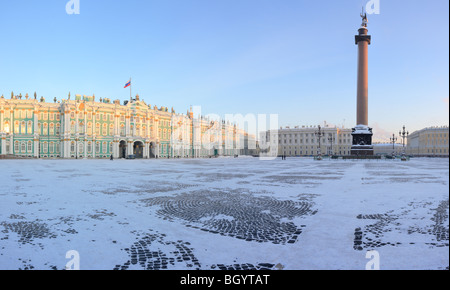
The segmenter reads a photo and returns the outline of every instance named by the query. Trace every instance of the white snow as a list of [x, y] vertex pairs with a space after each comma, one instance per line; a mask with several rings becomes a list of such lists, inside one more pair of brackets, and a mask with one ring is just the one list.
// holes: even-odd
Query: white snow
[[[449, 159], [412, 159], [406, 163], [396, 160], [329, 160], [315, 161], [309, 158], [293, 158], [262, 161], [257, 158], [219, 158], [212, 159], [168, 160], [0, 160], [0, 269], [64, 269], [67, 262], [66, 253], [72, 249], [80, 253], [80, 269], [110, 269], [125, 265], [131, 258], [133, 245], [144, 244], [143, 248], [173, 260], [167, 265], [167, 269], [217, 269], [217, 265], [252, 264], [268, 263], [274, 265], [280, 264], [286, 269], [366, 269], [366, 251], [375, 250], [380, 253], [380, 269], [444, 269], [449, 267], [448, 214]], [[355, 232], [363, 232], [362, 249], [355, 249]], [[266, 234], [269, 239], [250, 238], [253, 230]], [[182, 262], [180, 249], [190, 249], [190, 258]], [[139, 263], [128, 263], [128, 269], [143, 269], [143, 265]], [[288, 226], [302, 231], [294, 237]], [[227, 232], [226, 226], [236, 226], [236, 232]], [[276, 234], [285, 239], [276, 243]], [[243, 234], [248, 240], [236, 237]]]

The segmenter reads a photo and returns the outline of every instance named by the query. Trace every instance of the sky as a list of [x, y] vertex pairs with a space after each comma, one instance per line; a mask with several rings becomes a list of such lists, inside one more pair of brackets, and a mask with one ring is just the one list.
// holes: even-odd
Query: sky
[[[278, 114], [279, 126], [318, 125], [328, 124], [350, 128], [356, 125], [356, 95], [357, 49], [354, 38], [361, 23], [360, 12], [369, 0], [323, 1], [291, 0], [130, 0], [125, 2], [116, 0], [79, 0], [80, 8], [79, 14], [68, 14], [65, 7], [69, 0], [0, 0], [0, 93], [9, 98], [11, 93], [44, 96], [47, 101], [66, 99], [68, 94], [93, 95], [99, 98], [129, 100], [131, 91], [122, 87], [132, 77], [132, 95], [138, 94], [148, 104], [172, 108], [184, 114], [191, 106], [201, 106], [202, 114], [214, 114], [222, 116], [226, 114]], [[368, 28], [373, 40], [369, 50], [369, 126], [374, 127], [374, 141], [386, 140], [405, 126], [410, 132], [431, 126], [449, 125], [449, 0], [420, 1], [416, 0], [378, 0], [379, 14], [370, 14]]]

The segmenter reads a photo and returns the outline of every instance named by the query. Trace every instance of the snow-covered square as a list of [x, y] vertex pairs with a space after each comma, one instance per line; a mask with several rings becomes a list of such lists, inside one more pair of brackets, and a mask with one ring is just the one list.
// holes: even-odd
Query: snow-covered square
[[267, 161], [252, 157], [210, 159], [106, 160], [0, 160], [0, 269], [65, 269], [73, 257], [66, 253], [79, 253], [79, 269], [138, 269], [179, 269], [184, 270], [259, 269], [284, 270], [319, 269], [349, 269], [364, 270], [369, 260], [365, 254], [372, 250], [379, 252], [379, 269], [449, 269], [449, 159], [415, 158], [405, 162], [398, 160], [328, 160], [316, 161], [311, 158], [292, 158]]

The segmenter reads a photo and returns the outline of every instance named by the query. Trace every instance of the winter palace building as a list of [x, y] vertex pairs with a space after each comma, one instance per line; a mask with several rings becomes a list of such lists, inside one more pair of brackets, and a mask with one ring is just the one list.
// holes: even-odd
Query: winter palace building
[[101, 99], [95, 102], [95, 96], [86, 96], [76, 95], [74, 99], [68, 98], [60, 101], [46, 102], [44, 98], [29, 97], [15, 96], [12, 92], [11, 99], [0, 97], [0, 157], [55, 158], [109, 158], [112, 154], [113, 158], [125, 158], [133, 154], [136, 158], [159, 158], [182, 157], [194, 158], [215, 156], [238, 155], [248, 153], [249, 138], [254, 138], [235, 125], [219, 121], [211, 121], [201, 116], [194, 117], [191, 109], [186, 115], [176, 113], [166, 107], [158, 107], [147, 104], [137, 95], [135, 99], [121, 104], [119, 100]]

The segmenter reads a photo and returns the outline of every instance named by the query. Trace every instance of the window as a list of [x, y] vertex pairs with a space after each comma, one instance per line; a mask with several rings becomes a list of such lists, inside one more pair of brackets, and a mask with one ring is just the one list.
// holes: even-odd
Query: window
[[26, 134], [26, 125], [25, 121], [22, 121], [21, 124], [21, 134]]
[[61, 150], [60, 149], [60, 143], [56, 143], [56, 153], [59, 154]]
[[96, 142], [95, 148], [96, 154], [99, 154], [100, 152], [100, 142]]
[[79, 132], [82, 134], [86, 133], [85, 132], [85, 126], [83, 121], [80, 121], [79, 124]]
[[54, 118], [54, 114], [53, 113], [49, 115], [49, 120], [52, 120], [53, 122]]
[[103, 154], [106, 154], [107, 152], [107, 147], [108, 149], [107, 144], [107, 142], [103, 142], [102, 146], [102, 150]]
[[73, 120], [71, 123], [71, 128], [70, 126], [71, 130], [70, 128], [71, 134], [75, 134], [75, 123]]
[[98, 135], [100, 135], [100, 123], [97, 123], [96, 126], [95, 134]]
[[88, 135], [92, 135], [92, 123], [90, 122], [88, 122], [87, 127], [87, 133]]
[[103, 129], [102, 130], [103, 136], [106, 136], [107, 134], [107, 125], [105, 122], [103, 125]]
[[20, 125], [19, 121], [16, 121], [14, 124], [14, 132], [15, 134], [19, 134], [20, 132]]
[[70, 115], [70, 118], [73, 119], [75, 118], [75, 113], [72, 111]]
[[109, 149], [109, 151], [112, 155], [113, 149], [113, 142], [110, 142]]
[[29, 121], [27, 127], [27, 134], [30, 134], [28, 135], [32, 134], [33, 128], [32, 124], [33, 125], [32, 121]]
[[70, 149], [71, 153], [75, 153], [75, 142], [73, 141], [72, 140]]
[[14, 152], [17, 153], [19, 152], [19, 143], [17, 140], [14, 144]]
[[48, 135], [48, 125], [49, 124], [45, 123], [43, 125], [43, 135]]
[[50, 142], [50, 146], [49, 151], [52, 155], [54, 152], [54, 142]]
[[60, 124], [57, 124], [56, 127], [56, 135], [60, 135]]
[[84, 144], [83, 142], [79, 142], [78, 145], [78, 152], [79, 154], [83, 154], [84, 150]]
[[88, 153], [92, 153], [92, 142], [88, 142], [88, 144], [87, 149]]
[[27, 112], [27, 118], [30, 119], [32, 118], [33, 112], [34, 111], [30, 110], [28, 111]]
[[110, 130], [109, 134], [112, 135], [114, 135], [114, 124], [111, 123], [110, 126]]
[[5, 122], [4, 125], [4, 129], [6, 133], [10, 133], [10, 129], [9, 122]]
[[125, 128], [123, 124], [122, 124], [120, 128], [120, 134], [121, 136], [125, 136]]
[[33, 149], [33, 148], [32, 144], [33, 145], [32, 141], [28, 141], [27, 151], [28, 153], [32, 153]]
[[49, 134], [52, 135], [54, 135], [54, 124], [52, 123], [51, 122], [50, 127]]
[[108, 114], [103, 114], [103, 121], [107, 121]]
[[49, 143], [45, 142], [43, 144], [43, 153], [48, 153], [48, 144]]
[[23, 142], [21, 144], [21, 153], [26, 153], [26, 144], [27, 143]]

